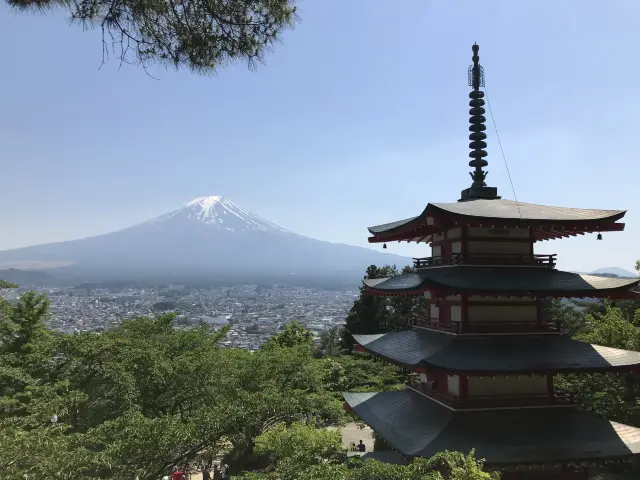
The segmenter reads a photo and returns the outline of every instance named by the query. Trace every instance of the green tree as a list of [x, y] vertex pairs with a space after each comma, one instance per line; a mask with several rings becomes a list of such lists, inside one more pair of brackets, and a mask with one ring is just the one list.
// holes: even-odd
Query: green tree
[[[293, 322], [269, 344], [254, 353], [218, 346], [227, 331], [210, 332], [204, 325], [190, 330], [174, 330], [174, 314], [129, 320], [102, 333], [55, 334], [45, 328], [47, 299], [32, 293], [22, 295], [2, 319], [3, 335], [0, 350], [0, 461], [2, 479], [51, 478], [82, 480], [105, 478], [123, 480], [138, 476], [140, 480], [155, 479], [167, 473], [175, 464], [209, 464], [214, 457], [222, 457], [238, 471], [267, 467], [264, 456], [274, 456], [280, 477], [298, 478], [301, 472], [309, 478], [371, 478], [362, 475], [388, 468], [374, 464], [355, 465], [338, 461], [344, 454], [336, 445], [335, 435], [315, 427], [341, 424], [348, 418], [342, 407], [341, 390], [393, 389], [401, 385], [393, 367], [381, 362], [371, 362], [366, 354], [318, 358], [312, 356], [310, 332]], [[294, 443], [313, 455], [313, 460], [289, 457]], [[415, 470], [398, 470], [393, 478], [440, 478], [409, 476]], [[444, 478], [483, 478], [454, 476]], [[302, 419], [313, 421], [302, 426]]]
[[0, 289], [6, 289], [17, 288], [18, 286], [17, 284], [11, 283], [0, 279]]
[[310, 348], [313, 344], [313, 335], [311, 331], [304, 328], [298, 321], [294, 320], [285, 324], [284, 329], [276, 335], [272, 336], [265, 344], [262, 348], [270, 348], [273, 346], [284, 348], [291, 348], [299, 346], [304, 346]]
[[345, 458], [346, 453], [341, 444], [339, 432], [320, 431], [306, 424], [295, 424], [290, 427], [281, 424], [259, 436], [256, 442], [258, 449], [273, 458], [275, 469], [268, 473], [245, 473], [244, 479], [251, 480], [268, 479], [295, 480], [305, 478], [317, 480], [369, 480], [374, 479], [397, 480], [491, 480], [500, 478], [498, 474], [483, 472], [483, 462], [476, 459], [473, 451], [468, 455], [447, 452], [438, 454], [430, 459], [420, 458], [405, 466], [381, 463], [373, 460], [363, 462], [356, 458], [346, 463]]
[[[424, 311], [428, 306], [424, 297], [414, 296], [406, 297], [402, 296], [388, 297], [367, 294], [365, 288], [361, 287], [359, 297], [354, 303], [346, 318], [346, 326], [342, 333], [342, 348], [351, 352], [354, 344], [352, 334], [373, 334], [394, 331], [405, 330], [411, 327], [414, 314]], [[375, 279], [398, 276], [399, 272], [396, 267], [388, 265], [380, 268], [372, 264], [366, 271], [365, 279]], [[416, 272], [413, 267], [405, 266], [400, 274]]]
[[19, 354], [30, 347], [34, 347], [45, 337], [51, 336], [43, 321], [49, 312], [49, 303], [47, 298], [34, 292], [25, 292], [15, 305], [8, 305], [5, 309], [5, 313], [0, 320], [0, 350], [6, 354]]
[[9, 5], [21, 11], [42, 12], [52, 9], [62, 9], [69, 13], [72, 22], [87, 26], [97, 27], [102, 31], [103, 51], [103, 62], [113, 53], [121, 62], [141, 65], [145, 68], [154, 62], [177, 68], [186, 68], [199, 73], [212, 73], [232, 61], [243, 60], [252, 65], [262, 60], [266, 52], [272, 47], [286, 28], [293, 26], [296, 21], [296, 9], [293, 0], [197, 0], [193, 1], [181, 0], [82, 0], [71, 2], [64, 0], [6, 0]]
[[[573, 375], [563, 376], [558, 379], [560, 387], [576, 393], [579, 401], [583, 408], [597, 412], [612, 420], [640, 427], [640, 380], [637, 375], [621, 373], [609, 373], [607, 374]], [[586, 327], [574, 337], [578, 340], [599, 345], [629, 350], [640, 351], [640, 327], [629, 320], [621, 309], [607, 305], [604, 315], [599, 316], [587, 315], [585, 321]], [[636, 318], [640, 318], [640, 309], [636, 313]]]
[[[324, 372], [319, 361], [312, 357], [303, 332], [292, 325], [287, 333], [296, 332], [294, 346], [282, 347], [277, 343], [253, 354], [247, 351], [219, 347], [218, 343], [227, 331], [212, 333], [205, 327], [184, 331], [174, 330], [172, 313], [153, 318], [140, 318], [128, 321], [99, 335], [90, 333], [50, 336], [37, 334], [28, 336], [29, 342], [20, 341], [21, 349], [11, 344], [0, 355], [0, 437], [14, 440], [0, 443], [0, 469], [7, 478], [22, 478], [25, 473], [48, 479], [53, 471], [68, 472], [68, 478], [159, 478], [174, 465], [189, 462], [209, 462], [214, 455], [227, 454], [239, 468], [251, 455], [253, 439], [274, 422], [301, 418], [313, 413], [323, 423], [339, 423], [345, 415], [341, 403], [322, 383]], [[31, 356], [45, 346], [49, 349], [44, 371], [31, 373]], [[39, 308], [24, 295], [25, 308], [15, 308], [20, 314], [11, 318], [33, 318]], [[31, 332], [39, 332], [45, 325], [41, 322], [29, 323]]]
[[[348, 351], [352, 350], [354, 343], [352, 335], [357, 334], [379, 333], [385, 331], [388, 323], [389, 313], [387, 309], [388, 303], [388, 299], [380, 296], [368, 295], [363, 287], [360, 287], [360, 296], [354, 303], [347, 316], [346, 321], [346, 326], [342, 333], [342, 347]], [[389, 277], [397, 275], [397, 267], [388, 265], [381, 268], [371, 264], [367, 269], [364, 279], [375, 279]]]
[[541, 314], [544, 319], [550, 319], [556, 322], [563, 333], [572, 336], [582, 332], [587, 327], [586, 323], [585, 306], [577, 302], [571, 301], [567, 302], [560, 299], [551, 299], [549, 300], [542, 300], [541, 305]]
[[309, 467], [326, 463], [337, 464], [346, 463], [346, 453], [342, 445], [340, 432], [323, 429], [318, 429], [305, 423], [295, 422], [289, 426], [283, 423], [279, 423], [267, 430], [256, 439], [256, 453], [266, 455], [270, 458], [272, 465], [276, 467], [279, 477], [283, 480], [288, 478], [295, 479], [302, 465]]
[[334, 357], [342, 355], [344, 351], [342, 347], [342, 327], [335, 326], [325, 331], [321, 334], [319, 344], [315, 351], [315, 355], [319, 357]]

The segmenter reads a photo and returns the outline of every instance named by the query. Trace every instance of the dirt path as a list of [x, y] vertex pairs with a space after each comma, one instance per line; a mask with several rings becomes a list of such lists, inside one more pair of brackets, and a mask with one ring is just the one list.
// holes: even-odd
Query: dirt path
[[[343, 445], [346, 447], [353, 442], [353, 443], [358, 444], [361, 439], [366, 447], [367, 452], [373, 451], [373, 433], [372, 429], [368, 427], [360, 428], [354, 423], [350, 423], [343, 427], [342, 428], [342, 435]], [[328, 427], [328, 429], [334, 431], [338, 429], [338, 427]]]

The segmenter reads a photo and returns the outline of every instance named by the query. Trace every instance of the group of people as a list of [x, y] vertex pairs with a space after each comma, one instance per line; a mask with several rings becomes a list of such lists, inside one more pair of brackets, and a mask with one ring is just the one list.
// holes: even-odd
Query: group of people
[[[202, 469], [202, 480], [226, 480], [230, 478], [229, 467], [226, 463], [219, 468], [217, 464], [213, 466], [213, 471], [211, 471], [206, 467]], [[189, 480], [190, 478], [189, 470], [187, 466], [181, 467], [175, 466], [170, 476], [166, 476], [161, 480]]]

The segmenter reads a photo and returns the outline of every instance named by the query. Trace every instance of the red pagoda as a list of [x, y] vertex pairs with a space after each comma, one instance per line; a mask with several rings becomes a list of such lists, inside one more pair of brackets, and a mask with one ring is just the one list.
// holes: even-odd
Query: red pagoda
[[556, 256], [535, 254], [535, 242], [593, 233], [623, 231], [625, 211], [583, 209], [543, 206], [502, 199], [495, 188], [486, 185], [486, 134], [484, 100], [484, 72], [479, 63], [478, 46], [473, 45], [473, 65], [469, 67], [470, 149], [472, 183], [455, 203], [429, 203], [419, 216], [369, 228], [371, 243], [399, 241], [430, 243], [431, 257], [414, 259], [415, 272], [389, 278], [364, 280], [365, 292], [375, 295], [425, 296], [431, 307], [427, 318], [417, 318], [411, 330], [375, 335], [353, 335], [358, 348], [419, 375], [419, 380], [402, 391], [371, 393], [345, 393], [346, 407], [356, 413], [396, 450], [403, 459], [432, 455], [443, 451], [476, 452], [477, 458], [484, 458], [488, 468], [503, 471], [503, 478], [588, 479], [588, 465], [613, 460], [625, 460], [640, 452], [640, 430], [578, 409], [571, 394], [560, 392], [554, 385], [554, 375], [565, 373], [608, 372], [640, 372], [640, 353], [584, 343], [561, 334], [557, 325], [544, 315], [541, 304], [545, 299], [579, 297], [621, 299], [638, 298], [633, 289], [640, 279], [609, 278], [559, 271], [555, 268]]

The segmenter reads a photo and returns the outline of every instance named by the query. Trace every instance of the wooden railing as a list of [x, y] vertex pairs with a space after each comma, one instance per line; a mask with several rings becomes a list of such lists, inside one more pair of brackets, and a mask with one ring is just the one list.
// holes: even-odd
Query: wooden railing
[[551, 396], [546, 393], [536, 394], [507, 394], [485, 395], [470, 395], [465, 399], [461, 399], [452, 395], [438, 392], [429, 387], [428, 385], [418, 381], [413, 381], [409, 383], [410, 387], [440, 402], [459, 409], [516, 407], [527, 406], [568, 405], [575, 405], [575, 394], [558, 391], [554, 391]]
[[432, 318], [428, 315], [414, 315], [412, 324], [417, 327], [430, 328], [455, 333], [494, 333], [549, 332], [559, 332], [560, 330], [558, 322], [550, 320], [544, 320], [540, 322], [515, 320], [478, 321], [468, 322], [464, 329], [460, 322], [456, 322], [440, 323], [439, 319]]
[[439, 319], [434, 319], [427, 315], [416, 315], [413, 317], [412, 324], [415, 326], [436, 329], [434, 330], [439, 330], [456, 333], [462, 333], [461, 326], [460, 322], [449, 322], [446, 324], [440, 323]]
[[414, 268], [425, 268], [434, 266], [449, 265], [514, 265], [537, 266], [544, 266], [555, 267], [557, 254], [540, 254], [528, 255], [506, 254], [468, 254], [454, 253], [449, 255], [417, 258], [413, 258]]
[[468, 322], [463, 333], [509, 333], [532, 332], [559, 332], [560, 330], [558, 323], [554, 321], [544, 321], [540, 322], [532, 321], [510, 320], [501, 320], [497, 321], [478, 321]]

